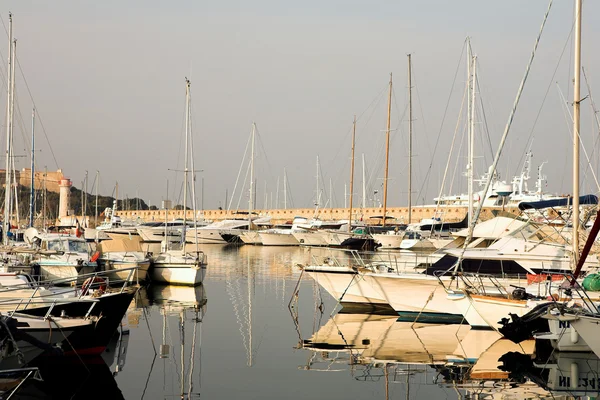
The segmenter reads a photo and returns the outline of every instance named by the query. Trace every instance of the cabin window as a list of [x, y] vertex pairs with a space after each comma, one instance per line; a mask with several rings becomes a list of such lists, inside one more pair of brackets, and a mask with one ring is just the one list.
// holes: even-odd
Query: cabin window
[[62, 245], [60, 241], [50, 241], [52, 242], [47, 242], [48, 250], [55, 251], [63, 251]]
[[75, 241], [69, 241], [68, 243], [69, 247], [69, 251], [74, 252], [83, 253], [87, 252], [87, 247], [85, 242]]

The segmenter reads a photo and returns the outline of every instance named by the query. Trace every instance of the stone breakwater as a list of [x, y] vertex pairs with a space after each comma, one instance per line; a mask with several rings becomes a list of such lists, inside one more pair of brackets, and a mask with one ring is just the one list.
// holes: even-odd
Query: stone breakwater
[[[408, 207], [391, 207], [387, 209], [388, 223], [394, 222], [401, 223], [418, 222], [426, 218], [441, 217], [448, 222], [456, 222], [465, 218], [468, 207], [458, 206], [436, 208], [435, 206], [418, 206], [412, 208], [411, 221], [408, 221]], [[306, 208], [294, 208], [292, 209], [257, 210], [253, 211], [259, 216], [271, 216], [272, 224], [280, 224], [292, 221], [296, 216], [310, 218], [317, 217], [322, 220], [349, 220], [349, 208], [327, 208], [318, 210]], [[165, 210], [128, 210], [116, 212], [123, 220], [161, 221], [165, 219]], [[197, 218], [215, 221], [226, 219], [247, 217], [247, 210], [232, 211], [220, 210], [197, 211]], [[383, 211], [381, 207], [373, 208], [353, 209], [352, 219], [362, 221], [371, 224], [380, 224]], [[487, 207], [482, 210], [480, 219], [485, 220], [489, 219], [499, 212], [504, 212], [518, 215], [518, 208]], [[167, 215], [167, 220], [179, 219], [184, 217], [184, 210], [168, 210]], [[193, 211], [188, 209], [186, 218], [193, 219]], [[395, 221], [388, 218], [394, 217]]]

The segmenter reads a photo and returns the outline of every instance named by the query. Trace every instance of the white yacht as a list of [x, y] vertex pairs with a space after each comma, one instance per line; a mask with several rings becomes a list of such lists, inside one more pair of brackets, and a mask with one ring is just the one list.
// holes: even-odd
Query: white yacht
[[92, 255], [90, 246], [83, 238], [67, 234], [57, 233], [45, 233], [41, 234], [32, 228], [34, 232], [28, 238], [33, 247], [37, 250], [37, 258], [35, 261], [40, 267], [40, 272], [43, 279], [49, 280], [67, 278], [73, 278], [79, 275], [88, 274], [94, 272], [97, 268], [97, 260], [99, 253]]
[[[239, 219], [227, 219], [215, 222], [209, 225], [201, 227], [187, 229], [185, 238], [187, 243], [209, 244], [213, 243], [218, 244], [224, 244], [233, 241], [237, 241], [237, 238], [243, 233], [249, 230], [250, 222], [247, 218], [241, 218]], [[252, 225], [261, 225], [270, 223], [270, 217], [253, 217], [252, 221]]]

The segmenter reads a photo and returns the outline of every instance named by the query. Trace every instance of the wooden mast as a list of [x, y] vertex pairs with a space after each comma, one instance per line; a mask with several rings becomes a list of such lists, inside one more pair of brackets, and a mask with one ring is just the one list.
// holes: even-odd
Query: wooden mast
[[389, 163], [389, 153], [390, 131], [391, 106], [392, 92], [392, 73], [390, 73], [389, 87], [388, 102], [387, 125], [386, 130], [386, 153], [385, 166], [383, 196], [383, 221], [382, 225], [385, 226], [386, 222], [387, 198], [388, 175]]
[[353, 127], [352, 137], [351, 158], [351, 164], [350, 185], [349, 208], [349, 217], [348, 232], [350, 232], [352, 228], [352, 220], [353, 198], [353, 193], [354, 171], [355, 144], [356, 122], [356, 116], [354, 116]]

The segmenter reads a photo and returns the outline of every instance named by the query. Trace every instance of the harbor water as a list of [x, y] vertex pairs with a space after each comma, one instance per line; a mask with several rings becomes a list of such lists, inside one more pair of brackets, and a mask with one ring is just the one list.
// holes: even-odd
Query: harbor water
[[[150, 285], [141, 289], [129, 310], [121, 328], [102, 358], [44, 357], [36, 362], [44, 381], [30, 383], [15, 398], [218, 399], [373, 399], [470, 398], [475, 393], [494, 393], [505, 398], [545, 397], [549, 393], [534, 384], [503, 386], [502, 381], [483, 379], [471, 384], [464, 376], [486, 347], [499, 338], [497, 332], [472, 330], [466, 325], [416, 324], [398, 321], [397, 315], [340, 313], [340, 305], [301, 270], [298, 264], [309, 263], [313, 254], [330, 250], [253, 246], [208, 245], [202, 247], [209, 259], [204, 285], [196, 287]], [[493, 377], [493, 373], [487, 370], [485, 378]], [[499, 358], [494, 354], [490, 365]]]

